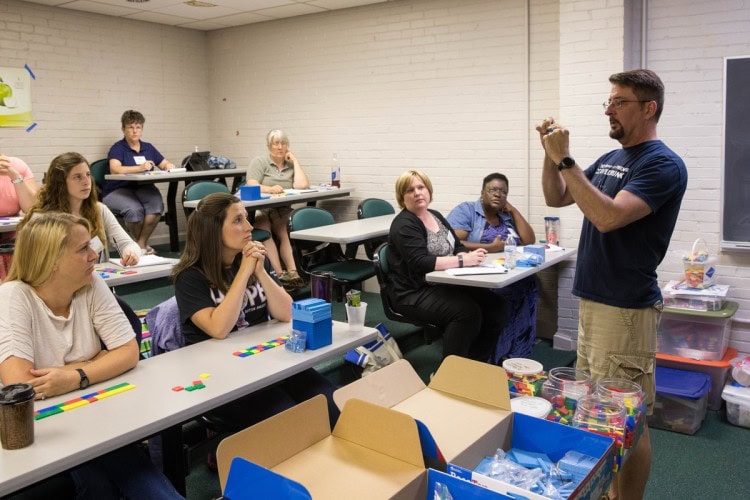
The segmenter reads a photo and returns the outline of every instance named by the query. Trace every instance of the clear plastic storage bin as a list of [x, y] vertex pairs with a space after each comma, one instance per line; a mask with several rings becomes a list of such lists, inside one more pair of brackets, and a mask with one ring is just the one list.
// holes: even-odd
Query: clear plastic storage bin
[[711, 386], [711, 378], [708, 374], [661, 367], [657, 367], [655, 372], [656, 384], [656, 396], [653, 413], [648, 419], [649, 426], [692, 435], [699, 429], [706, 415], [709, 390]]
[[681, 309], [665, 308], [660, 321], [657, 336], [657, 350], [661, 353], [699, 360], [707, 360], [712, 361], [721, 360], [726, 352], [729, 340], [731, 318], [736, 313], [738, 306], [737, 302], [727, 301], [722, 309], [718, 311], [697, 311]]

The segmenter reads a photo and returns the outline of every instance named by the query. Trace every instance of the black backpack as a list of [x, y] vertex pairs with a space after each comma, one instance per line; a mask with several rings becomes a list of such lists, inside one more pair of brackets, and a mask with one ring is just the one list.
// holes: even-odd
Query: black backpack
[[208, 162], [210, 152], [206, 151], [204, 152], [196, 152], [192, 153], [184, 158], [182, 162], [182, 167], [186, 168], [187, 171], [203, 171], [211, 169]]

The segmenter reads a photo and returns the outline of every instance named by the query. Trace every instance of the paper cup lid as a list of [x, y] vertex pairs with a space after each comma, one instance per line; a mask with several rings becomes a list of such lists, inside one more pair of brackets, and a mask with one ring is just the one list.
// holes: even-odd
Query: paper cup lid
[[512, 358], [503, 361], [502, 366], [506, 371], [522, 375], [531, 375], [543, 372], [543, 365], [536, 361], [525, 358]]
[[518, 413], [539, 418], [545, 418], [550, 413], [552, 406], [550, 402], [540, 397], [522, 396], [520, 397], [512, 398], [510, 402], [512, 411]]

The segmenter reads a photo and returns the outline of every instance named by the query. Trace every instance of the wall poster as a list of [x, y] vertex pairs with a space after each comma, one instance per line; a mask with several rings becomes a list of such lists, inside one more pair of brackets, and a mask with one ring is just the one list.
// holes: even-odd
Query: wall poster
[[31, 73], [25, 68], [20, 68], [0, 67], [0, 127], [27, 127], [32, 124], [31, 83]]

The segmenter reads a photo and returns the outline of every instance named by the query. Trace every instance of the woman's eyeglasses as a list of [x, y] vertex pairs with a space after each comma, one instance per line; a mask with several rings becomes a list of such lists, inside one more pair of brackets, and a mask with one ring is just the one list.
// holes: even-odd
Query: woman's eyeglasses
[[493, 187], [489, 187], [491, 188], [486, 188], [486, 192], [490, 194], [497, 195], [506, 196], [508, 195], [508, 191], [501, 188]]

